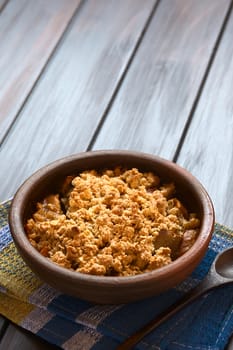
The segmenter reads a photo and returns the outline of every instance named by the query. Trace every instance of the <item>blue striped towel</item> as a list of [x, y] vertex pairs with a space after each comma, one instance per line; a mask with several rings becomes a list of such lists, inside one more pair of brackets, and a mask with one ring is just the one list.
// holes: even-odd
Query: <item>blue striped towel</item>
[[[181, 297], [189, 290], [198, 284], [206, 274], [210, 265], [217, 253], [233, 244], [233, 232], [222, 225], [216, 224], [214, 234], [205, 257], [191, 276], [178, 286], [161, 295], [137, 302], [121, 305], [96, 305], [61, 293], [39, 280], [25, 264], [16, 251], [7, 222], [7, 216], [10, 202], [6, 202], [0, 206], [0, 313], [13, 322], [53, 344], [68, 350], [113, 350], [125, 339]], [[204, 296], [162, 324], [154, 331], [143, 339], [135, 348], [141, 350], [147, 349], [162, 350], [182, 350], [186, 349], [201, 350], [210, 350], [224, 349], [233, 330], [233, 286], [229, 285], [222, 288], [217, 289]]]

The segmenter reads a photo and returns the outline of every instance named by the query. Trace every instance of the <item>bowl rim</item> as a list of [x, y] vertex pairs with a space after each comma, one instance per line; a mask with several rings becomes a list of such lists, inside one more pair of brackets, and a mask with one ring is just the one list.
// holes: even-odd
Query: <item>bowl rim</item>
[[[159, 156], [142, 152], [125, 150], [96, 150], [78, 153], [58, 159], [42, 167], [36, 171], [23, 182], [16, 192], [12, 200], [9, 213], [9, 224], [13, 239], [17, 248], [19, 248], [26, 260], [32, 255], [34, 260], [51, 274], [59, 274], [61, 278], [73, 280], [77, 278], [82, 283], [100, 285], [112, 285], [116, 284], [127, 285], [130, 283], [139, 284], [155, 279], [163, 280], [176, 273], [180, 273], [181, 266], [185, 266], [189, 263], [197, 260], [196, 253], [198, 246], [203, 256], [211, 239], [214, 228], [215, 215], [212, 201], [208, 193], [198, 179], [187, 170], [178, 164]], [[154, 270], [136, 275], [128, 276], [101, 276], [86, 274], [70, 270], [57, 264], [49, 259], [41, 255], [30, 243], [26, 235], [21, 217], [24, 209], [22, 203], [22, 197], [26, 198], [29, 196], [31, 188], [34, 183], [42, 181], [44, 177], [51, 173], [56, 168], [64, 167], [64, 165], [81, 159], [102, 156], [107, 156], [118, 155], [126, 157], [142, 157], [146, 160], [154, 161], [160, 164], [167, 165], [184, 178], [191, 184], [203, 204], [203, 217], [206, 219], [202, 221], [200, 231], [196, 240], [192, 247], [181, 256], [167, 265]]]

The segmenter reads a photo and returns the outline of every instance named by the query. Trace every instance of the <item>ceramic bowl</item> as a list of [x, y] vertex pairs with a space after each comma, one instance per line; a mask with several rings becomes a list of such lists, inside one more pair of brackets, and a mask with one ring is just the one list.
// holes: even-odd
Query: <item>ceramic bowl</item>
[[[153, 155], [138, 152], [117, 150], [106, 150], [81, 153], [58, 160], [42, 168], [36, 172], [23, 183], [13, 198], [9, 216], [10, 229], [16, 246], [20, 254], [28, 266], [45, 282], [60, 291], [94, 303], [126, 303], [157, 295], [177, 285], [190, 275], [203, 258], [206, 251], [214, 229], [214, 209], [210, 198], [203, 186], [193, 175], [183, 168], [172, 162]], [[35, 209], [36, 203], [49, 194], [58, 192], [61, 185], [67, 175], [79, 173], [84, 170], [107, 168], [109, 169], [117, 165], [121, 165], [129, 168], [136, 167], [142, 171], [151, 171], [160, 176], [163, 181], [174, 181], [177, 191], [176, 196], [182, 201], [189, 210], [197, 213], [201, 222], [200, 231], [194, 245], [184, 254], [166, 266], [149, 272], [127, 277], [101, 276], [90, 275], [72, 271], [59, 266], [40, 254], [30, 243], [25, 232], [24, 225]]]

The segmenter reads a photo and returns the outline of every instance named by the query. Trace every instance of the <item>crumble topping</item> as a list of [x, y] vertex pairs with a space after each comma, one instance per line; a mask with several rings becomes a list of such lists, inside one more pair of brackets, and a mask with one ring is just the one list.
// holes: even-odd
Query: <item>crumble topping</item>
[[32, 245], [43, 255], [63, 267], [87, 274], [111, 276], [125, 276], [134, 275], [150, 271], [165, 266], [186, 252], [194, 243], [199, 230], [200, 222], [195, 213], [189, 213], [179, 199], [175, 197], [175, 187], [173, 183], [162, 184], [160, 178], [152, 172], [140, 172], [137, 168], [127, 169], [117, 167], [112, 170], [104, 170], [100, 172], [93, 170], [83, 172], [76, 176], [67, 176], [60, 194], [52, 194], [37, 204], [37, 210], [27, 222], [25, 226], [28, 237]]

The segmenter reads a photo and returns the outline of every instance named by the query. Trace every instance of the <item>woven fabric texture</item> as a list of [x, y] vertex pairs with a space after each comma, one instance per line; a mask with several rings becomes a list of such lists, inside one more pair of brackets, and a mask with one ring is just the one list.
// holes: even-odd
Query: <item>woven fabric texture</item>
[[[126, 338], [184, 295], [187, 291], [196, 286], [204, 277], [217, 253], [233, 245], [233, 234], [231, 230], [219, 224], [215, 224], [215, 231], [204, 259], [191, 276], [178, 286], [161, 295], [130, 304], [118, 305], [95, 305], [61, 293], [41, 281], [25, 264], [17, 252], [11, 236], [7, 219], [10, 201], [0, 205], [0, 313], [13, 322], [50, 342], [64, 349], [71, 350], [113, 350]], [[135, 348], [141, 350], [147, 349], [162, 350], [194, 349], [211, 350], [224, 349], [233, 330], [233, 284], [217, 289], [200, 298], [189, 306], [182, 310], [143, 339]]]

